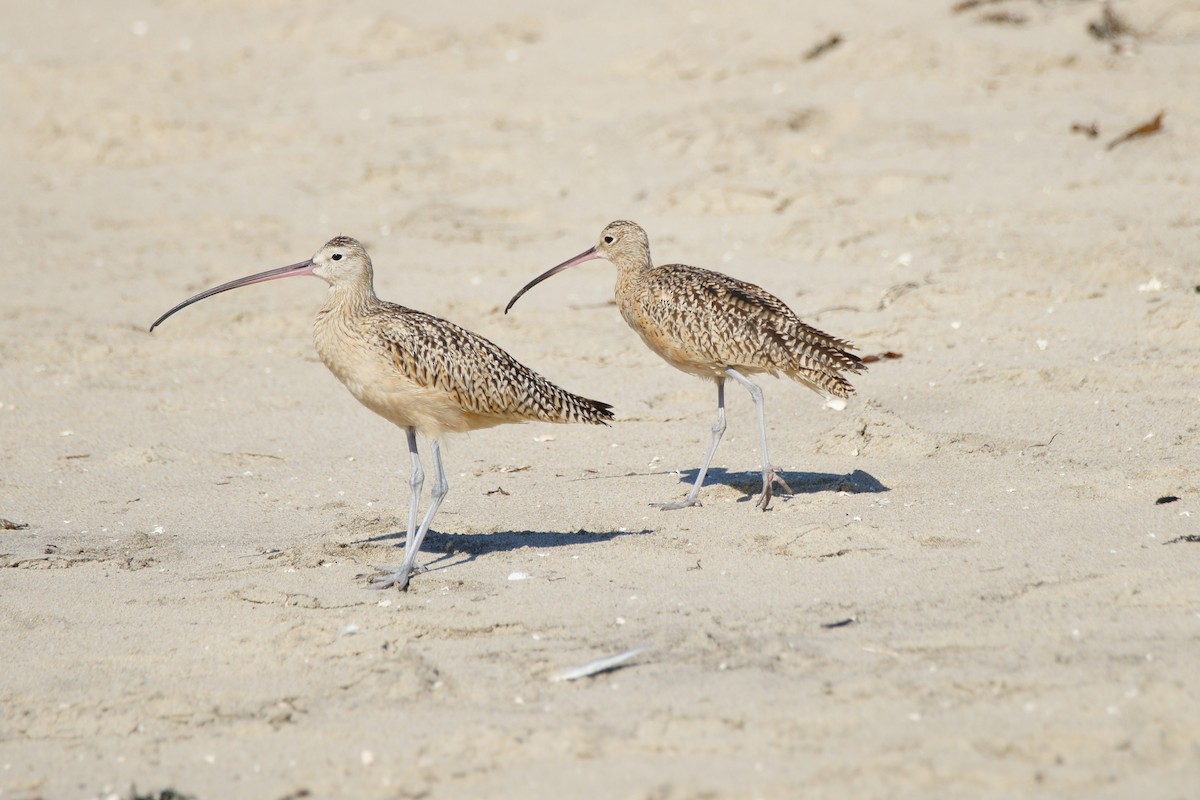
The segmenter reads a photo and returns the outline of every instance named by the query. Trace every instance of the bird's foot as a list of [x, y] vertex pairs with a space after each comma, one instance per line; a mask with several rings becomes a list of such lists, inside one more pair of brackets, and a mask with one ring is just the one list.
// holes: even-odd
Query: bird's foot
[[788, 494], [793, 494], [793, 491], [784, 479], [778, 473], [773, 467], [763, 473], [763, 488], [762, 495], [759, 501], [756, 505], [763, 511], [767, 511], [771, 500], [773, 496], [773, 487], [776, 483], [783, 488]]
[[698, 497], [693, 497], [689, 497], [679, 501], [668, 503], [652, 503], [651, 506], [663, 511], [675, 510], [690, 507], [701, 507], [702, 505]]
[[366, 577], [371, 589], [386, 590], [394, 587], [400, 591], [406, 591], [411, 577], [427, 570], [424, 566], [415, 563], [410, 570], [406, 571], [399, 567], [373, 566], [376, 572], [370, 575], [358, 577]]

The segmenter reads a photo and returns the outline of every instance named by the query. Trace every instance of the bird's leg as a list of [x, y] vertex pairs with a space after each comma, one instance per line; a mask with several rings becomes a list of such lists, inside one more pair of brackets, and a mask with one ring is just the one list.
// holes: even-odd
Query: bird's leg
[[432, 445], [435, 470], [435, 481], [431, 491], [431, 501], [426, 513], [411, 543], [406, 545], [405, 557], [401, 566], [395, 573], [397, 579], [394, 584], [401, 590], [406, 589], [413, 570], [420, 547], [432, 521], [448, 491], [448, 486], [440, 451], [440, 440], [434, 438]]
[[407, 427], [406, 432], [412, 465], [412, 472], [410, 478], [410, 506], [406, 537], [406, 551], [411, 548], [415, 534], [420, 496], [424, 480], [424, 476], [418, 452], [415, 427]]
[[724, 401], [724, 377], [716, 378], [718, 397], [718, 417], [711, 430], [712, 434], [709, 446], [705, 460], [687, 497], [683, 500], [672, 503], [656, 504], [662, 510], [673, 510], [691, 506], [701, 506], [698, 495], [721, 438], [726, 428]]
[[[405, 547], [405, 562], [409, 562], [409, 553], [415, 553], [414, 543], [417, 531], [417, 517], [421, 492], [424, 480], [424, 475], [419, 456], [415, 428], [409, 427], [405, 429], [412, 463], [412, 470], [410, 478], [410, 505]], [[407, 584], [410, 570], [402, 566], [400, 568], [380, 568], [380, 573], [372, 577], [370, 581], [377, 589], [385, 589], [398, 585], [402, 590]]]
[[763, 487], [762, 496], [757, 506], [764, 511], [768, 509], [773, 493], [773, 484], [779, 484], [791, 495], [792, 489], [770, 464], [767, 443], [763, 397], [761, 389], [755, 384], [730, 367], [725, 372], [749, 391], [755, 403], [759, 426], [761, 451], [763, 462]]

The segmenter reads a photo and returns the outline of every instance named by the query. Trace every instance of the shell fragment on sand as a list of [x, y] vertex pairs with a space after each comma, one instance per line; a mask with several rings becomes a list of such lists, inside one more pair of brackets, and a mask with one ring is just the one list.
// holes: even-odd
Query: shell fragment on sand
[[610, 656], [597, 659], [580, 666], [562, 671], [551, 676], [550, 680], [556, 682], [573, 681], [623, 667], [627, 662], [644, 652], [647, 648], [643, 646], [635, 648]]

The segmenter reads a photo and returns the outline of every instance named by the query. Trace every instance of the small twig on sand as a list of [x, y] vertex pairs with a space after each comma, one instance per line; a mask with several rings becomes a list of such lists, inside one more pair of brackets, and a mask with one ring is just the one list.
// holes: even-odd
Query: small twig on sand
[[840, 34], [834, 33], [829, 36], [812, 47], [804, 54], [804, 60], [809, 61], [814, 60], [842, 43], [842, 38]]
[[1113, 10], [1111, 3], [1106, 0], [1103, 6], [1102, 16], [1100, 20], [1089, 23], [1088, 32], [1097, 39], [1104, 40], [1112, 40], [1124, 36], [1137, 37], [1137, 31], [1131, 26]]
[[1111, 150], [1117, 146], [1131, 140], [1148, 136], [1158, 133], [1163, 129], [1163, 119], [1166, 111], [1161, 111], [1152, 120], [1126, 132], [1109, 143], [1105, 149]]

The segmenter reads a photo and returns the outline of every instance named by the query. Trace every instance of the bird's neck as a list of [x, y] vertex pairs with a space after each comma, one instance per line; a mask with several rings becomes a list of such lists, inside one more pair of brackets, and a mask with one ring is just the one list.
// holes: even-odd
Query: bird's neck
[[347, 316], [358, 316], [366, 313], [379, 303], [371, 282], [367, 281], [356, 281], [352, 282], [331, 284], [322, 312], [324, 314], [332, 312]]
[[632, 287], [638, 285], [654, 267], [648, 255], [647, 255], [642, 257], [625, 256], [612, 260], [617, 269], [617, 282], [619, 286]]
[[619, 274], [630, 277], [646, 273], [653, 269], [653, 265], [650, 257], [648, 253], [640, 254], [627, 254], [623, 253], [616, 258], [612, 260], [617, 269]]

